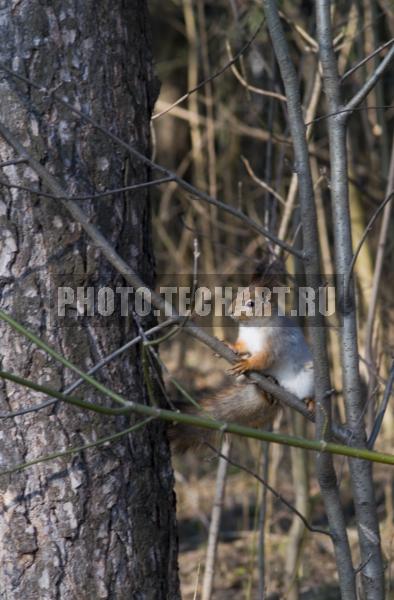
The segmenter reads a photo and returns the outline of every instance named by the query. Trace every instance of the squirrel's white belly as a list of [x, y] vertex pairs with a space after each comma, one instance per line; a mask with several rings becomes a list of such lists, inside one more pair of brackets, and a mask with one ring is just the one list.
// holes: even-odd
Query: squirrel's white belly
[[292, 393], [301, 399], [312, 398], [314, 395], [314, 382], [313, 369], [312, 365], [308, 363], [305, 367], [297, 372], [294, 372], [293, 366], [291, 365], [286, 369], [283, 364], [276, 372], [269, 373], [277, 379], [278, 383], [288, 391]]
[[[296, 328], [265, 327], [259, 326], [240, 326], [238, 339], [243, 342], [251, 355], [259, 353], [264, 349], [274, 346], [281, 351], [275, 360], [275, 364], [265, 372], [274, 377], [280, 385], [300, 399], [314, 398], [314, 386], [313, 365], [309, 350], [300, 329]], [[284, 340], [284, 332], [287, 336]]]
[[239, 329], [239, 334], [238, 339], [244, 343], [249, 353], [253, 355], [261, 351], [263, 347], [271, 333], [270, 328], [266, 327], [241, 326]]

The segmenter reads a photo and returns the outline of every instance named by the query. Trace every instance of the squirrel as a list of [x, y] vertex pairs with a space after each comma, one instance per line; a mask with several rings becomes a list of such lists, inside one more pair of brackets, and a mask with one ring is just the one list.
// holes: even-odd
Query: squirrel
[[[254, 275], [250, 286], [242, 291], [241, 297], [237, 296], [230, 307], [230, 316], [239, 323], [238, 338], [232, 348], [241, 355], [246, 353], [250, 355], [238, 361], [230, 370], [233, 374], [243, 374], [249, 371], [259, 371], [274, 378], [279, 385], [307, 403], [314, 397], [314, 376], [312, 355], [301, 328], [290, 318], [281, 314], [279, 296], [272, 293], [277, 287], [284, 286], [280, 275], [273, 274], [268, 266], [266, 272], [258, 272]], [[263, 297], [262, 291], [266, 292]]]
[[[310, 350], [300, 327], [289, 318], [280, 314], [278, 296], [273, 296], [272, 289], [283, 284], [283, 277], [272, 272], [275, 264], [262, 265], [254, 275], [249, 287], [241, 289], [231, 304], [229, 314], [239, 325], [238, 337], [234, 344], [229, 344], [232, 349], [240, 355], [240, 360], [229, 369], [230, 373], [237, 376], [237, 381], [211, 396], [202, 399], [200, 405], [203, 412], [199, 413], [194, 406], [182, 404], [181, 408], [190, 414], [208, 415], [218, 420], [262, 428], [272, 423], [279, 409], [278, 401], [247, 380], [244, 374], [250, 371], [256, 371], [271, 377], [281, 386], [308, 404], [313, 403], [314, 387], [313, 362]], [[189, 448], [201, 446], [206, 442], [213, 443], [218, 432], [178, 424], [170, 428], [170, 439], [176, 451], [184, 451]]]

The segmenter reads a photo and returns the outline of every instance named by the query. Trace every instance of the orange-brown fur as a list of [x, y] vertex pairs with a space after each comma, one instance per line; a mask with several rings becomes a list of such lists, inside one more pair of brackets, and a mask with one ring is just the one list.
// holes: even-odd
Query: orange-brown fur
[[230, 368], [230, 372], [236, 375], [240, 375], [248, 371], [253, 371], [251, 370], [259, 371], [263, 371], [271, 366], [273, 362], [273, 355], [268, 348], [247, 358], [243, 358]]
[[243, 354], [247, 353], [247, 349], [246, 345], [243, 341], [239, 340], [236, 341], [230, 344], [228, 344], [233, 351], [239, 354]]
[[[217, 420], [260, 428], [265, 426], [272, 422], [276, 415], [279, 407], [277, 402], [270, 396], [259, 389], [254, 384], [237, 382], [224, 388], [215, 394], [203, 398], [200, 403], [201, 411], [189, 404], [182, 406], [182, 411], [200, 416], [210, 416]], [[174, 424], [169, 431], [169, 437], [176, 452], [183, 452], [190, 448], [203, 447], [205, 441], [213, 445], [220, 438], [220, 432], [181, 424]]]

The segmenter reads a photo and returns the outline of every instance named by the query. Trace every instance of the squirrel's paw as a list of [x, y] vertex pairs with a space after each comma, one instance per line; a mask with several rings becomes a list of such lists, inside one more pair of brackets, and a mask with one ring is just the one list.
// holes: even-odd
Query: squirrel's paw
[[248, 350], [244, 342], [237, 340], [237, 341], [232, 343], [226, 342], [226, 343], [236, 354], [243, 355], [248, 354]]
[[229, 370], [230, 373], [234, 375], [241, 375], [246, 372], [250, 370], [249, 360], [247, 359], [242, 359], [233, 365]]
[[307, 399], [303, 401], [306, 403], [307, 408], [311, 413], [315, 414], [316, 410], [316, 404], [314, 399], [312, 398], [307, 398]]

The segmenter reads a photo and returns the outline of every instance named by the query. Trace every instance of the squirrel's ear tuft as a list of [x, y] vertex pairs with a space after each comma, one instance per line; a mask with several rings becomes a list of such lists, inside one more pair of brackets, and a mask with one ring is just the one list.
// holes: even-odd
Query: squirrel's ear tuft
[[263, 260], [258, 264], [252, 277], [251, 284], [254, 285], [259, 284], [269, 288], [276, 286], [284, 285], [286, 278], [286, 272], [282, 261], [279, 259], [271, 255]]

